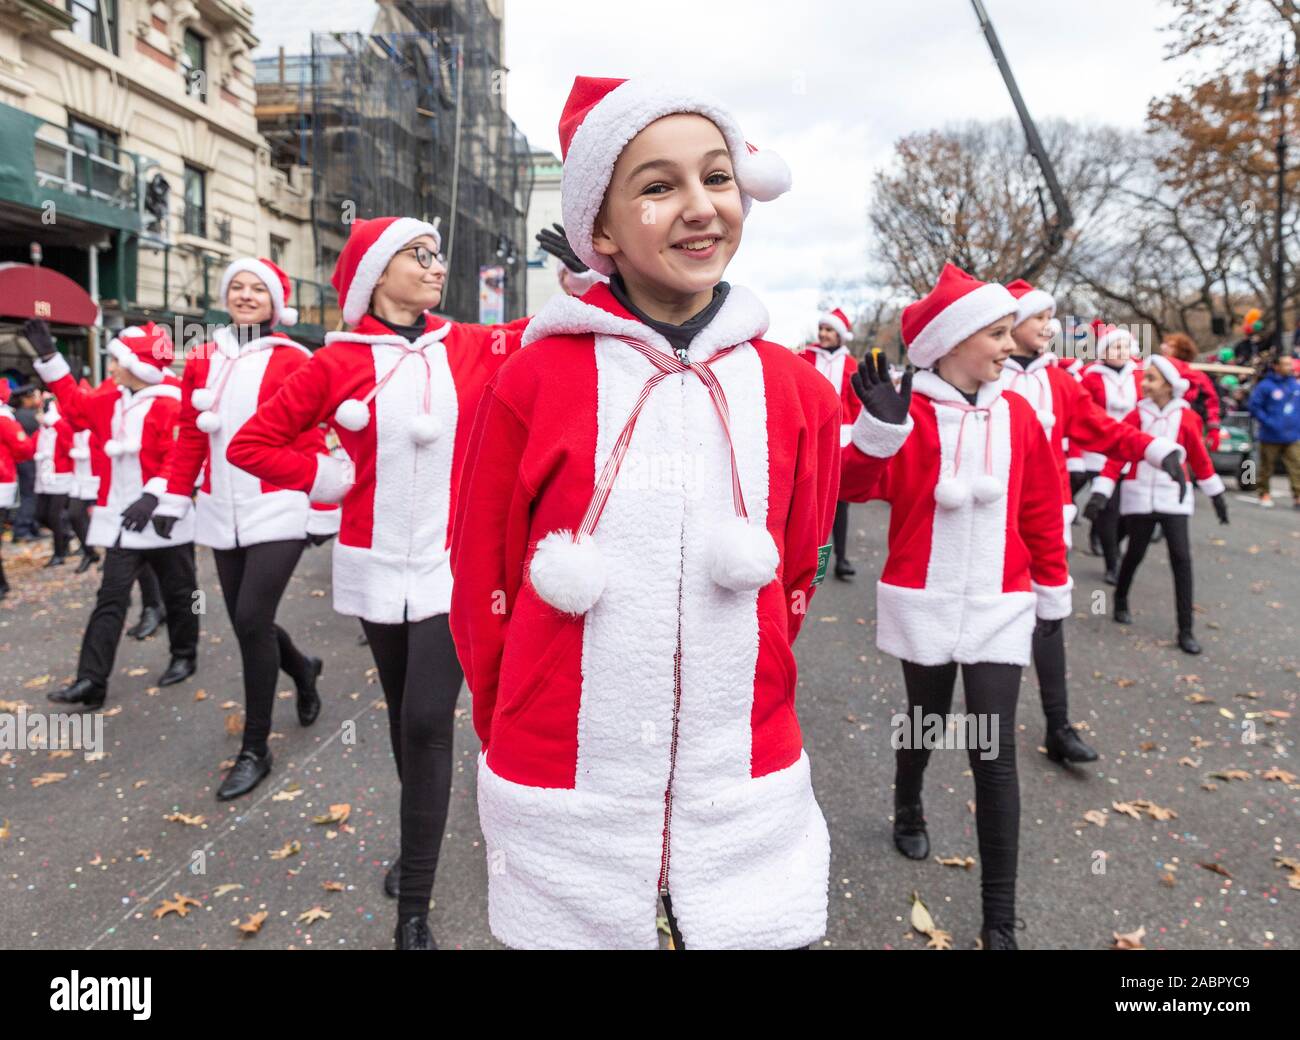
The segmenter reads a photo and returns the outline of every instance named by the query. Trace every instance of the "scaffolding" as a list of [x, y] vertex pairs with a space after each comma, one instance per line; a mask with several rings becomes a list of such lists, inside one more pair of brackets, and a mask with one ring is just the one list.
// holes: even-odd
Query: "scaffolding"
[[352, 219], [386, 215], [414, 216], [439, 225], [449, 269], [441, 312], [460, 320], [478, 320], [480, 267], [500, 265], [505, 271], [505, 316], [518, 317], [526, 311], [526, 216], [533, 179], [529, 144], [505, 112], [504, 71], [499, 60], [501, 24], [484, 0], [386, 4], [375, 27], [406, 30], [363, 33], [312, 33], [311, 55], [257, 59], [258, 125], [270, 143], [276, 166], [310, 165], [313, 188], [312, 219], [317, 276], [328, 279]]

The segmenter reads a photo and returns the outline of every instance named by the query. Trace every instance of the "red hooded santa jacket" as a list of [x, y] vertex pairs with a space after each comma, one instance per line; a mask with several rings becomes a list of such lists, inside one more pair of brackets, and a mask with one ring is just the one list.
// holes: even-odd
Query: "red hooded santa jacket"
[[840, 397], [842, 413], [841, 446], [849, 443], [849, 432], [861, 409], [861, 403], [852, 388], [851, 377], [857, 367], [857, 361], [847, 347], [843, 345], [828, 351], [815, 344], [809, 344], [800, 351], [800, 356], [819, 370], [829, 381]]
[[[1082, 385], [1097, 405], [1116, 421], [1122, 421], [1137, 405], [1138, 400], [1142, 397], [1141, 370], [1130, 360], [1117, 370], [1102, 362], [1093, 362], [1083, 372]], [[1107, 461], [1107, 454], [1096, 452], [1084, 452], [1084, 462], [1087, 472], [1100, 473]]]
[[[1223, 493], [1225, 488], [1213, 465], [1205, 444], [1201, 419], [1183, 398], [1173, 398], [1163, 409], [1149, 398], [1144, 398], [1124, 419], [1125, 424], [1159, 437], [1174, 438], [1185, 451], [1184, 473], [1190, 470], [1200, 490], [1209, 497]], [[1115, 492], [1115, 481], [1119, 481], [1121, 515], [1160, 513], [1191, 515], [1195, 507], [1190, 487], [1180, 503], [1177, 483], [1162, 469], [1145, 462], [1129, 465], [1121, 480], [1120, 475], [1127, 460], [1112, 457], [1093, 484], [1093, 491], [1109, 496]]]
[[[0, 404], [0, 509], [16, 507], [20, 498], [17, 480], [17, 463], [32, 460], [36, 449], [36, 439], [27, 435], [18, 422], [7, 402], [9, 396], [6, 392]], [[3, 389], [9, 390], [6, 382]]]

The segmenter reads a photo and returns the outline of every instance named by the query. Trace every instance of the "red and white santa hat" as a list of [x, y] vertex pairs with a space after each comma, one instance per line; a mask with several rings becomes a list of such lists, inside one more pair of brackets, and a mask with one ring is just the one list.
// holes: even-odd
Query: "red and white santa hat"
[[834, 308], [820, 314], [818, 320], [819, 325], [826, 325], [838, 333], [842, 344], [853, 339], [852, 323], [845, 313], [841, 308]]
[[149, 385], [157, 385], [163, 382], [165, 373], [173, 363], [174, 357], [173, 343], [166, 327], [149, 322], [144, 325], [123, 328], [107, 345], [108, 351], [118, 363], [134, 376]]
[[273, 311], [270, 324], [297, 325], [299, 314], [296, 309], [287, 305], [291, 289], [289, 278], [279, 266], [267, 258], [243, 257], [231, 262], [223, 274], [220, 285], [220, 298], [224, 303], [230, 285], [236, 275], [242, 273], [251, 273], [265, 285], [272, 299]]
[[1150, 361], [1171, 386], [1175, 398], [1182, 398], [1190, 387], [1190, 381], [1185, 377], [1174, 359], [1158, 354], [1153, 354]]
[[1018, 279], [1006, 284], [1006, 289], [1017, 299], [1016, 326], [1029, 318], [1044, 311], [1048, 311], [1054, 316], [1056, 308], [1054, 297], [1044, 290], [1036, 288], [1025, 279]]
[[930, 294], [904, 308], [901, 320], [901, 331], [910, 362], [918, 368], [931, 368], [937, 361], [970, 336], [1001, 318], [1018, 313], [1018, 302], [1005, 286], [995, 282], [987, 283], [980, 281], [951, 263], [947, 263]]
[[1136, 341], [1129, 331], [1121, 327], [1109, 324], [1099, 318], [1094, 320], [1091, 324], [1096, 340], [1096, 353], [1098, 360], [1102, 359], [1105, 350], [1114, 343], [1128, 342], [1131, 355], [1137, 347]]
[[356, 325], [368, 311], [373, 290], [392, 257], [417, 237], [426, 235], [433, 237], [435, 251], [441, 248], [440, 236], [434, 224], [408, 217], [380, 217], [366, 220], [356, 219], [352, 224], [348, 240], [339, 256], [331, 280], [341, 303], [343, 320], [350, 325]]
[[721, 105], [678, 84], [652, 79], [631, 80], [580, 76], [575, 79], [560, 119], [559, 134], [564, 162], [561, 187], [563, 219], [567, 237], [576, 254], [592, 269], [611, 276], [615, 269], [611, 259], [594, 251], [591, 234], [616, 162], [629, 141], [652, 122], [671, 114], [690, 113], [705, 116], [720, 129], [729, 152], [745, 215], [754, 201], [771, 201], [791, 188], [791, 170], [776, 152], [757, 150], [747, 143], [732, 115]]

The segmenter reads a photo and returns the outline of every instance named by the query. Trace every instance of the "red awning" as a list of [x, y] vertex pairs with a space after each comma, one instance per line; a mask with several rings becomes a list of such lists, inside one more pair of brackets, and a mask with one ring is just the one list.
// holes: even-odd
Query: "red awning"
[[96, 325], [98, 309], [86, 291], [72, 279], [50, 268], [18, 263], [0, 263], [0, 317], [20, 318], [42, 318], [53, 324], [79, 326]]

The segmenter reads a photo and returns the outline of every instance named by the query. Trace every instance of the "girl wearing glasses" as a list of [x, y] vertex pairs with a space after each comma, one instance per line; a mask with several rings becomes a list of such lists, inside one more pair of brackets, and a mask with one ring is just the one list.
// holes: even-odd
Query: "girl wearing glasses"
[[[334, 609], [361, 619], [386, 697], [393, 752], [401, 785], [401, 848], [384, 884], [398, 889], [397, 949], [435, 949], [426, 919], [450, 794], [454, 711], [463, 675], [447, 622], [453, 580], [447, 550], [469, 430], [484, 385], [510, 354], [518, 349], [527, 319], [493, 327], [451, 323], [427, 313], [441, 302], [446, 270], [438, 254], [441, 239], [433, 225], [411, 218], [387, 217], [355, 221], [332, 278], [349, 331], [328, 334], [326, 342], [244, 426], [228, 445], [229, 461], [268, 482], [308, 493], [313, 502], [342, 502], [342, 521], [332, 556]], [[298, 438], [322, 422], [336, 430], [347, 460], [300, 447]]]

